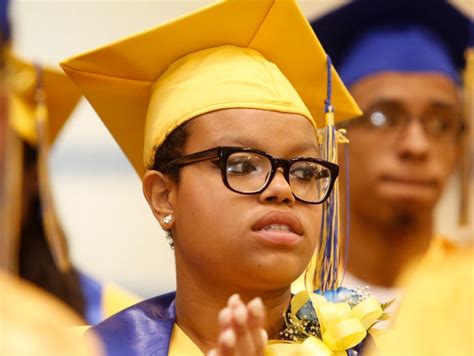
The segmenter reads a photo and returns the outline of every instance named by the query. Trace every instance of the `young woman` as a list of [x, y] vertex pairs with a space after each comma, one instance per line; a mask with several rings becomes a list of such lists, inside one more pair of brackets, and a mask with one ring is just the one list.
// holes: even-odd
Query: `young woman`
[[[291, 296], [290, 285], [304, 271], [316, 247], [321, 221], [321, 204], [330, 194], [338, 173], [338, 166], [321, 159], [315, 119], [322, 116], [326, 85], [326, 56], [297, 5], [291, 1], [230, 1], [218, 3], [145, 32], [63, 62], [62, 67], [81, 89], [121, 147], [142, 179], [144, 195], [156, 219], [171, 237], [176, 257], [177, 291], [142, 302], [94, 327], [111, 355], [144, 355], [189, 354], [250, 355], [263, 353], [267, 338], [278, 339], [285, 326], [283, 317], [289, 306]], [[340, 120], [357, 115], [360, 111], [336, 76], [333, 90]]]

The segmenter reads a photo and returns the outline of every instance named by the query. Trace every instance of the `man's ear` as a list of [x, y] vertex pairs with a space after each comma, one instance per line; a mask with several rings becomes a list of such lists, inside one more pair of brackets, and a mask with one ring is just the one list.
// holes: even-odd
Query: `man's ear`
[[170, 230], [174, 223], [174, 210], [172, 198], [173, 198], [175, 191], [177, 187], [175, 182], [170, 178], [158, 171], [150, 170], [144, 176], [142, 180], [142, 186], [145, 197], [154, 215], [164, 230]]

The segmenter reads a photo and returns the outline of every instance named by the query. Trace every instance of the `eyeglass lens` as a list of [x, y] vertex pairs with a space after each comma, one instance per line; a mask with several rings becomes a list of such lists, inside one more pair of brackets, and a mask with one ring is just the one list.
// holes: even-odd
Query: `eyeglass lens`
[[[268, 181], [272, 175], [272, 161], [267, 157], [258, 153], [248, 152], [235, 152], [228, 156], [226, 164], [226, 176], [227, 182], [232, 189], [242, 193], [254, 193], [259, 191], [268, 184]], [[293, 161], [289, 169], [289, 184], [293, 194], [300, 199], [309, 202], [319, 202], [326, 196], [331, 182], [331, 173], [327, 168], [315, 162], [302, 160]]]

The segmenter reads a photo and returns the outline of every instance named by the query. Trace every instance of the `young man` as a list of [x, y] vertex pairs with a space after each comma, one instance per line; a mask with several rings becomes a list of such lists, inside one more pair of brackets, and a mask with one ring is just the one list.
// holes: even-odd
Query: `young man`
[[350, 242], [348, 248], [348, 270], [344, 284], [350, 286], [363, 284], [371, 286], [371, 292], [383, 300], [397, 296], [396, 281], [402, 271], [412, 262], [428, 254], [445, 254], [450, 244], [436, 236], [434, 229], [434, 210], [442, 191], [455, 167], [459, 156], [464, 124], [461, 113], [461, 80], [459, 72], [464, 66], [463, 52], [467, 43], [469, 20], [446, 1], [414, 1], [381, 2], [364, 0], [351, 3], [312, 22], [314, 30], [331, 57], [342, 78], [365, 114], [348, 125], [349, 154], [350, 174]]

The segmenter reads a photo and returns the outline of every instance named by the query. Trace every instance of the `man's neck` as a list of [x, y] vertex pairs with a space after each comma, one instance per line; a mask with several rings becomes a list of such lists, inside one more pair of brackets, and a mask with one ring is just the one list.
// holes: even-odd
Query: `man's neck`
[[378, 224], [372, 220], [359, 218], [354, 214], [352, 218], [349, 245], [348, 271], [356, 277], [370, 284], [387, 287], [393, 287], [403, 270], [411, 263], [425, 254], [429, 247], [433, 232], [431, 215], [407, 224], [400, 222], [394, 222], [390, 224]]
[[218, 315], [221, 310], [226, 307], [228, 298], [233, 294], [238, 292], [243, 302], [247, 303], [255, 297], [260, 297], [265, 307], [266, 320], [265, 327], [270, 339], [278, 337], [278, 333], [283, 327], [284, 323], [282, 316], [288, 307], [291, 296], [290, 290], [290, 286], [279, 290], [271, 291], [243, 290], [236, 287], [213, 281], [206, 282], [206, 281], [194, 279], [192, 274], [182, 273], [184, 271], [177, 267], [177, 282], [176, 309], [177, 323], [180, 327], [193, 342], [205, 353], [215, 346], [219, 334], [218, 321]]

